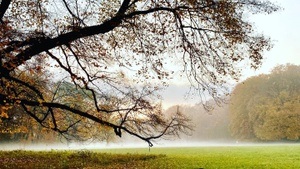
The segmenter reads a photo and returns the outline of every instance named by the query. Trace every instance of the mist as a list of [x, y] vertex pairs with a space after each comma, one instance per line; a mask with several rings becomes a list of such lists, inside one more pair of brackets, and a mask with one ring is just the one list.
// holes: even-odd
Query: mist
[[[204, 109], [202, 104], [186, 105], [174, 105], [163, 111], [167, 116], [173, 112], [179, 110], [190, 118], [194, 131], [187, 135], [182, 133], [179, 137], [169, 137], [166, 139], [161, 138], [153, 141], [154, 148], [159, 147], [207, 147], [242, 146], [259, 146], [289, 144], [296, 144], [292, 142], [255, 142], [238, 140], [233, 138], [230, 133], [229, 128], [230, 119], [229, 118], [229, 105], [224, 103], [224, 104], [217, 106], [216, 105], [212, 111], [208, 111]], [[124, 133], [121, 138], [117, 137], [108, 142], [103, 141], [75, 142], [69, 142], [65, 141], [61, 142], [45, 142], [31, 143], [25, 142], [15, 143], [0, 143], [0, 150], [6, 151], [9, 150], [32, 150], [36, 151], [45, 150], [49, 151], [54, 150], [86, 150], [105, 149], [128, 148], [143, 148], [148, 149], [148, 143], [139, 139]]]
[[[119, 143], [99, 143], [101, 142], [95, 143], [55, 143], [51, 144], [43, 143], [33, 144], [11, 143], [0, 144], [0, 151], [26, 150], [35, 151], [41, 151], [64, 150], [94, 150], [109, 149], [140, 148], [149, 149], [149, 148], [147, 143], [139, 141], [135, 142], [123, 141]], [[250, 146], [278, 146], [291, 145], [295, 145], [298, 143], [274, 142], [245, 142], [223, 141], [211, 140], [213, 141], [189, 141], [178, 139], [180, 140], [162, 140], [158, 142], [154, 143], [154, 147], [150, 148], [150, 149], [155, 148], [164, 148], [168, 147], [172, 148], [176, 147], [180, 148], [181, 147], [227, 147]]]

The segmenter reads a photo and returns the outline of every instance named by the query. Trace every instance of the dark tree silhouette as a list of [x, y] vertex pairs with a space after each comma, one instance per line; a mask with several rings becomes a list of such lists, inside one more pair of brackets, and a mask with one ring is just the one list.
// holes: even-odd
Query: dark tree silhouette
[[[251, 24], [246, 19], [246, 15], [252, 13], [271, 13], [277, 10], [276, 6], [267, 1], [255, 0], [241, 0], [237, 1], [227, 0], [218, 1], [212, 0], [177, 0], [173, 1], [155, 0], [117, 0], [103, 1], [81, 0], [59, 0], [55, 1], [39, 0], [32, 1], [24, 0], [2, 0], [0, 6], [0, 37], [0, 62], [1, 78], [0, 103], [2, 107], [17, 106], [43, 126], [59, 132], [68, 138], [85, 138], [80, 132], [87, 133], [98, 125], [114, 130], [116, 135], [121, 136], [122, 132], [126, 132], [147, 142], [152, 145], [151, 140], [166, 136], [173, 136], [190, 130], [189, 121], [182, 113], [177, 112], [167, 117], [162, 114], [160, 106], [156, 96], [161, 85], [167, 85], [168, 80], [174, 76], [174, 71], [184, 72], [192, 86], [202, 99], [209, 95], [219, 102], [219, 95], [227, 92], [225, 85], [228, 79], [237, 79], [240, 71], [234, 65], [244, 60], [250, 60], [252, 68], [260, 65], [263, 50], [270, 48], [269, 39], [255, 33]], [[72, 82], [77, 90], [85, 95], [78, 104], [68, 101], [68, 96], [59, 94], [57, 84], [61, 81]], [[47, 83], [47, 87], [42, 88], [35, 83], [28, 79], [20, 78], [23, 73], [33, 76], [39, 76], [41, 80]], [[168, 65], [172, 63], [176, 66], [173, 71]]]

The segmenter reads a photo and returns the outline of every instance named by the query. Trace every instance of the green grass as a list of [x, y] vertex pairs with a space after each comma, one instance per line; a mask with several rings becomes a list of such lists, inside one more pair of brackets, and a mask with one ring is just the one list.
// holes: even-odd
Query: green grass
[[[164, 158], [159, 158], [155, 160], [152, 164], [157, 167], [158, 166], [165, 166], [162, 168], [300, 168], [300, 145], [283, 145], [281, 146], [245, 146], [235, 147], [231, 146], [223, 147], [201, 147], [179, 148], [152, 148], [149, 154], [164, 154], [167, 156]], [[143, 153], [147, 154], [148, 149], [124, 149], [120, 150], [116, 149], [115, 150], [102, 150], [102, 152], [117, 153]]]
[[149, 153], [148, 148], [124, 149], [107, 149], [88, 151], [4, 151], [0, 152], [0, 168], [124, 168], [128, 169], [135, 168], [151, 168], [155, 169], [159, 168], [163, 169], [168, 168], [172, 169], [181, 168], [197, 169], [202, 168], [208, 169], [213, 168], [276, 168], [300, 168], [300, 145], [280, 145], [275, 146], [260, 146], [220, 147], [201, 147], [179, 148], [152, 148]]

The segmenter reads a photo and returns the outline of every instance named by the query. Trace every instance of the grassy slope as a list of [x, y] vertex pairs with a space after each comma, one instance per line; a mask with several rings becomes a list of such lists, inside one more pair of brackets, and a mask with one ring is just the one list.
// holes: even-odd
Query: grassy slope
[[231, 147], [202, 147], [180, 148], [152, 148], [150, 152], [146, 149], [115, 149], [99, 150], [91, 152], [89, 151], [57, 151], [41, 152], [19, 151], [4, 151], [0, 152], [0, 168], [124, 168], [128, 169], [133, 168], [168, 168], [172, 169], [177, 168], [189, 168], [193, 169], [200, 168], [300, 168], [300, 145], [289, 146], [286, 145], [282, 146], [253, 146]]

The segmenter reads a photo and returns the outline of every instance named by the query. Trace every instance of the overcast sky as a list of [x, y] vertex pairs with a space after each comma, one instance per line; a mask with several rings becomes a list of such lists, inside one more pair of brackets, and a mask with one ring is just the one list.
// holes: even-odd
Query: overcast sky
[[[263, 73], [268, 73], [274, 66], [281, 64], [292, 63], [300, 66], [300, 0], [269, 0], [284, 8], [280, 11], [269, 15], [257, 15], [249, 17], [253, 23], [254, 22], [257, 31], [262, 33], [272, 39], [274, 46], [270, 51], [264, 53], [265, 58], [262, 65], [260, 69], [256, 70], [257, 71], [246, 69], [244, 70], [242, 79]], [[194, 98], [186, 98], [185, 95], [188, 90], [188, 86], [176, 85], [171, 85], [163, 94], [163, 107], [166, 108], [172, 105], [179, 104], [193, 104], [198, 102], [196, 97]]]
[[254, 74], [265, 73], [269, 72], [273, 67], [279, 64], [292, 63], [300, 65], [300, 32], [299, 34], [300, 26], [300, 0], [269, 0], [284, 8], [280, 11], [269, 15], [257, 15], [250, 19], [255, 23], [258, 32], [261, 32], [269, 37], [273, 40], [274, 48], [264, 54], [265, 58], [262, 67], [257, 71], [247, 71], [249, 72], [244, 74], [247, 76], [250, 76]]

